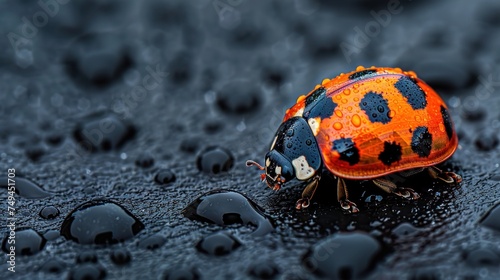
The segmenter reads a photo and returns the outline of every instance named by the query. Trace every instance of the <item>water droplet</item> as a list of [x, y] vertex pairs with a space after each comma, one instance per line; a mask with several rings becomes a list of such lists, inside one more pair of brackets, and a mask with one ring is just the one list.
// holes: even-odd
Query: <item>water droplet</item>
[[108, 32], [101, 32], [97, 33], [88, 33], [77, 38], [67, 49], [68, 51], [65, 56], [64, 63], [67, 72], [74, 81], [83, 86], [93, 85], [99, 87], [106, 87], [122, 79], [124, 73], [131, 68], [133, 62], [127, 46], [122, 44], [123, 41], [116, 34]]
[[230, 253], [240, 246], [242, 245], [237, 239], [228, 233], [222, 232], [217, 232], [219, 233], [212, 234], [203, 238], [196, 246], [199, 251], [204, 253], [215, 256], [221, 256], [226, 255]]
[[154, 159], [152, 155], [145, 153], [147, 154], [142, 154], [137, 158], [135, 162], [136, 166], [144, 168], [148, 168], [153, 166], [154, 164]]
[[303, 259], [304, 265], [315, 274], [325, 276], [330, 279], [359, 279], [367, 274], [376, 262], [381, 259], [380, 255], [382, 251], [381, 246], [378, 241], [369, 235], [364, 233], [338, 233], [324, 239], [313, 245]]
[[182, 268], [174, 268], [165, 272], [164, 280], [196, 280], [200, 279], [199, 273], [194, 269]]
[[221, 147], [215, 146], [211, 146], [203, 150], [198, 156], [196, 161], [198, 169], [203, 172], [210, 174], [218, 174], [222, 172], [228, 172], [233, 166], [234, 162], [234, 158], [232, 154], [226, 149]]
[[309, 146], [313, 143], [311, 139], [307, 139], [305, 143], [307, 143], [305, 144]]
[[35, 230], [27, 228], [14, 231], [10, 231], [4, 238], [2, 244], [2, 250], [7, 253], [11, 253], [10, 248], [12, 244], [8, 243], [11, 238], [15, 239], [15, 256], [30, 256], [36, 254], [41, 251], [44, 247], [46, 243], [46, 239], [37, 232]]
[[326, 78], [324, 79], [323, 80], [321, 84], [324, 85], [329, 82], [330, 82], [330, 79]]
[[[16, 189], [16, 193], [20, 196], [24, 198], [31, 199], [36, 199], [48, 197], [53, 195], [44, 190], [39, 186], [33, 182], [27, 179], [16, 177], [15, 179]], [[8, 189], [8, 178], [5, 176], [0, 176], [0, 188]]]
[[389, 112], [387, 114], [389, 118], [393, 118], [395, 116], [396, 112], [393, 110], [389, 110]]
[[343, 94], [347, 96], [350, 95], [350, 89], [345, 89], [344, 91], [343, 89]]
[[415, 121], [420, 122], [422, 118], [418, 115], [415, 116]]
[[405, 222], [398, 225], [398, 226], [393, 229], [392, 228], [392, 233], [397, 237], [401, 238], [402, 237], [415, 235], [422, 231], [418, 228], [409, 223]]
[[351, 119], [352, 124], [356, 127], [359, 127], [361, 124], [361, 118], [358, 116], [360, 115], [354, 114]]
[[97, 264], [90, 263], [86, 263], [81, 265], [80, 265], [70, 271], [68, 279], [73, 280], [96, 280], [103, 279], [106, 277], [106, 273], [104, 269], [101, 265]]
[[117, 265], [125, 265], [131, 262], [131, 255], [129, 251], [127, 249], [123, 248], [119, 248], [114, 250], [113, 250], [110, 255], [110, 258], [113, 263]]
[[250, 276], [252, 276], [258, 279], [272, 279], [276, 277], [280, 272], [277, 265], [271, 260], [266, 260], [268, 261], [260, 261], [251, 265], [249, 272]]
[[261, 101], [260, 92], [255, 83], [248, 81], [235, 81], [224, 85], [222, 89], [217, 92], [216, 99], [216, 103], [219, 109], [223, 112], [227, 114], [235, 114], [239, 115], [243, 114], [252, 113], [259, 109], [261, 105]]
[[160, 248], [166, 241], [165, 237], [159, 234], [155, 234], [148, 237], [147, 237], [139, 242], [138, 247], [142, 249], [153, 250]]
[[163, 169], [165, 170], [159, 170], [155, 177], [155, 182], [159, 184], [168, 184], [176, 181], [176, 177], [174, 173], [172, 171]]
[[78, 255], [76, 259], [76, 263], [97, 263], [97, 256], [95, 252], [88, 251], [84, 251]]
[[496, 131], [491, 130], [487, 130], [478, 134], [476, 138], [474, 143], [479, 150], [484, 151], [490, 151], [494, 149], [498, 146], [499, 140], [496, 134]]
[[494, 230], [500, 232], [500, 204], [497, 204], [491, 209], [481, 218], [479, 223], [483, 226]]
[[104, 200], [97, 200], [87, 202], [77, 207], [66, 217], [61, 226], [61, 233], [66, 239], [74, 241], [81, 244], [112, 244], [124, 241], [131, 238], [144, 228], [143, 224], [127, 210], [115, 203]]
[[335, 115], [340, 118], [343, 117], [343, 114], [341, 110], [334, 110]]
[[294, 135], [294, 129], [293, 128], [289, 128], [286, 132], [286, 136], [291, 137]]
[[466, 264], [472, 267], [495, 266], [495, 267], [499, 265], [500, 263], [500, 257], [498, 254], [491, 250], [487, 248], [479, 248], [466, 253], [465, 260]]
[[47, 219], [53, 219], [58, 216], [60, 212], [59, 209], [53, 206], [47, 206], [43, 207], [39, 214], [42, 218]]
[[62, 273], [65, 269], [67, 265], [62, 260], [58, 259], [50, 259], [50, 260], [46, 262], [41, 266], [40, 271], [44, 272], [45, 273], [49, 273], [58, 274]]
[[73, 136], [76, 141], [86, 152], [91, 152], [115, 150], [121, 147], [125, 143], [134, 137], [136, 132], [135, 128], [131, 125], [122, 121], [114, 115], [106, 115], [108, 116], [94, 117], [83, 124], [79, 124], [74, 131]]
[[334, 129], [339, 130], [343, 128], [343, 125], [339, 122], [335, 122], [333, 126]]
[[192, 154], [193, 153], [197, 151], [199, 147], [199, 139], [195, 138], [188, 138], [190, 139], [186, 139], [181, 143], [180, 148], [181, 151]]
[[258, 236], [265, 235], [273, 230], [273, 226], [270, 220], [264, 214], [262, 209], [255, 203], [241, 194], [233, 191], [220, 190], [216, 190], [202, 195], [190, 204], [182, 211], [183, 215], [190, 219], [206, 222], [211, 222], [220, 225], [229, 225], [237, 223], [256, 226], [258, 228], [251, 234]]

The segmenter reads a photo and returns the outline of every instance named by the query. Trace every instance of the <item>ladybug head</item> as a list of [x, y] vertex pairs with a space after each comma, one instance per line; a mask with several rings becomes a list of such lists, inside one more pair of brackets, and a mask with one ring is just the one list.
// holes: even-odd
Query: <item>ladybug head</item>
[[294, 169], [290, 160], [275, 150], [271, 150], [271, 151], [267, 153], [265, 160], [265, 167], [263, 167], [259, 164], [255, 162], [250, 160], [246, 162], [247, 166], [256, 166], [260, 169], [265, 171], [265, 173], [261, 174], [261, 179], [266, 181], [267, 185], [272, 189], [277, 190], [286, 182], [294, 178], [295, 174]]

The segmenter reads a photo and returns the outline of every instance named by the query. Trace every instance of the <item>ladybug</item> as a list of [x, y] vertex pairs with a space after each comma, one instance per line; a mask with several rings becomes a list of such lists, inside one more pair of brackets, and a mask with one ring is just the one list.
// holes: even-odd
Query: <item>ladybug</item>
[[296, 204], [296, 209], [307, 208], [318, 186], [323, 169], [326, 168], [337, 180], [337, 198], [342, 208], [351, 212], [359, 212], [357, 205], [348, 199], [346, 180], [370, 180], [384, 191], [409, 199], [418, 199], [419, 195], [412, 189], [399, 186], [385, 176], [396, 173], [405, 177], [427, 170], [432, 178], [439, 179], [449, 184], [457, 184], [461, 182], [461, 176], [452, 172], [443, 172], [435, 166], [452, 156], [458, 145], [458, 139], [447, 106], [437, 93], [411, 71], [403, 71], [399, 68], [365, 67], [359, 66], [355, 71], [324, 80], [309, 93], [298, 98], [296, 104], [287, 110], [282, 123], [276, 133], [269, 152], [265, 155], [265, 167], [252, 160], [246, 162], [246, 166], [255, 166], [266, 172], [260, 176], [272, 190], [279, 190], [284, 183], [295, 178], [306, 183], [301, 197]]

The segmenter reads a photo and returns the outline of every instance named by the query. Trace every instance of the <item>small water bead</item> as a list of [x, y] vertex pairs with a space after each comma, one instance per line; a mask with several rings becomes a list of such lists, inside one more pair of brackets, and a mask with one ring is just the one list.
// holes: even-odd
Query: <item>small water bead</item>
[[174, 173], [173, 172], [169, 170], [163, 169], [164, 170], [159, 170], [154, 179], [156, 183], [161, 184], [168, 184], [176, 181], [176, 177]]
[[12, 230], [9, 235], [5, 235], [2, 244], [2, 250], [6, 253], [11, 253], [11, 245], [12, 244], [8, 243], [10, 239], [15, 238], [15, 256], [29, 256], [34, 255], [40, 252], [44, 247], [46, 243], [46, 239], [33, 229], [27, 228], [14, 231], [16, 235], [11, 235], [14, 233]]
[[341, 130], [343, 127], [343, 125], [339, 122], [335, 122], [333, 126], [333, 128], [337, 130]]
[[203, 150], [198, 156], [196, 162], [197, 166], [199, 170], [205, 173], [212, 174], [218, 174], [224, 172], [228, 172], [233, 166], [234, 162], [234, 158], [231, 152], [224, 148], [217, 146], [211, 146]]
[[320, 241], [311, 247], [303, 259], [304, 265], [310, 270], [316, 274], [331, 279], [359, 279], [363, 277], [367, 274], [377, 261], [381, 261], [382, 248], [378, 241], [366, 233], [352, 232], [354, 233], [338, 233], [328, 237]]
[[146, 168], [152, 167], [154, 164], [154, 159], [152, 155], [145, 153], [147, 154], [142, 154], [139, 156], [138, 157], [135, 162], [135, 165], [139, 167]]
[[41, 266], [40, 271], [44, 272], [45, 273], [59, 274], [63, 272], [66, 268], [67, 266], [68, 265], [59, 259], [50, 259]]
[[352, 124], [356, 127], [359, 127], [361, 124], [361, 118], [358, 116], [360, 115], [354, 114], [351, 119]]
[[230, 253], [236, 249], [241, 246], [241, 243], [234, 237], [228, 233], [223, 232], [220, 232], [207, 236], [200, 240], [196, 247], [199, 251], [210, 255], [217, 256], [221, 256], [226, 255]]
[[76, 263], [97, 263], [97, 256], [95, 252], [88, 251], [84, 251], [78, 255], [76, 259]]
[[92, 263], [84, 263], [71, 270], [68, 276], [68, 279], [73, 280], [97, 280], [104, 279], [106, 276], [106, 272], [105, 270], [101, 265]]
[[344, 117], [343, 116], [343, 114], [341, 110], [334, 110], [335, 115], [340, 118]]
[[40, 211], [39, 216], [45, 219], [53, 219], [58, 216], [60, 212], [59, 209], [53, 206], [46, 206]]
[[118, 248], [120, 249], [116, 249], [111, 252], [110, 257], [111, 261], [116, 265], [120, 265], [119, 266], [128, 264], [131, 260], [131, 255], [129, 251], [127, 249], [123, 248]]
[[159, 234], [155, 234], [148, 237], [147, 237], [139, 242], [138, 247], [142, 249], [153, 250], [160, 248], [166, 242], [166, 238], [163, 236]]

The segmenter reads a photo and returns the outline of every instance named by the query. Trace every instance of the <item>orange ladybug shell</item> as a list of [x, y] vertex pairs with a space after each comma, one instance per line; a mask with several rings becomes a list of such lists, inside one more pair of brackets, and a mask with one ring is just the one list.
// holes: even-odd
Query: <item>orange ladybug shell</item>
[[340, 75], [332, 80], [326, 79], [307, 95], [299, 97], [296, 104], [287, 110], [284, 121], [295, 116], [300, 116], [306, 119], [317, 140], [325, 166], [334, 174], [342, 178], [353, 179], [371, 179], [392, 173], [415, 168], [431, 166], [442, 162], [451, 156], [457, 148], [458, 140], [452, 121], [445, 103], [435, 91], [412, 72], [405, 72], [398, 68], [358, 67], [355, 71]]

